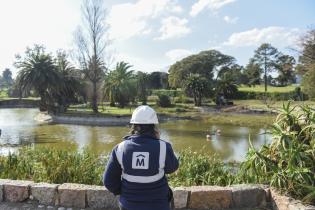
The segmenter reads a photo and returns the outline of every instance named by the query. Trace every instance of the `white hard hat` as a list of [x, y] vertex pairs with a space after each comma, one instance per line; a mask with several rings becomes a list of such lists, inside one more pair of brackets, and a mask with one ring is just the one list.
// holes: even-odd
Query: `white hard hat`
[[130, 121], [131, 124], [159, 124], [156, 112], [150, 107], [146, 105], [142, 105], [142, 106], [137, 107], [134, 111], [132, 115], [132, 117]]

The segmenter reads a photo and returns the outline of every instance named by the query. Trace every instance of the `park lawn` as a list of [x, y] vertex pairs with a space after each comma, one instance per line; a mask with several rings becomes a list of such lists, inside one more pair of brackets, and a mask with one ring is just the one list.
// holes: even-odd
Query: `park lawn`
[[[189, 116], [193, 113], [195, 113], [198, 111], [193, 108], [193, 104], [176, 104], [171, 107], [165, 108], [158, 107], [155, 103], [151, 102], [151, 104], [149, 101], [148, 105], [155, 109], [158, 114], [172, 115], [176, 115], [180, 114], [182, 116]], [[130, 116], [136, 107], [141, 104], [129, 106], [123, 108], [115, 107], [110, 107], [108, 103], [107, 103], [103, 105], [105, 106], [100, 105], [98, 108], [99, 108], [99, 113], [97, 114], [96, 115], [101, 116]], [[91, 115], [95, 115], [93, 112], [93, 110], [89, 107], [83, 104], [79, 104], [81, 105], [73, 105], [69, 107], [67, 112], [65, 113], [68, 114]]]
[[[288, 103], [288, 101], [273, 101], [271, 100], [266, 102], [262, 100], [233, 100], [233, 103], [236, 105], [244, 106], [250, 109], [257, 109], [270, 110], [283, 108], [282, 107], [284, 103]], [[308, 105], [312, 107], [313, 108], [315, 108], [315, 101], [291, 101], [291, 104], [294, 105]]]
[[[281, 87], [267, 86], [267, 92], [274, 92], [283, 93], [287, 92], [294, 91], [294, 89], [298, 86], [291, 85], [289, 86]], [[264, 85], [256, 85], [255, 87], [251, 86], [253, 87], [243, 86], [244, 85], [238, 87], [239, 92], [240, 91], [244, 91], [261, 92], [265, 92], [265, 88]]]

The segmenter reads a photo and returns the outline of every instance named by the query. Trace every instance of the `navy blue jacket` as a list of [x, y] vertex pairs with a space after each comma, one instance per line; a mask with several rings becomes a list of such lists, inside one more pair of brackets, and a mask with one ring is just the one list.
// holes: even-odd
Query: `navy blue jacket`
[[105, 171], [103, 179], [104, 184], [107, 189], [116, 195], [120, 195], [120, 203], [122, 207], [128, 210], [169, 210], [169, 187], [165, 175], [176, 171], [178, 167], [178, 161], [170, 144], [162, 140], [156, 139], [149, 136], [143, 136], [134, 135], [125, 137], [123, 142], [115, 146], [112, 152]]

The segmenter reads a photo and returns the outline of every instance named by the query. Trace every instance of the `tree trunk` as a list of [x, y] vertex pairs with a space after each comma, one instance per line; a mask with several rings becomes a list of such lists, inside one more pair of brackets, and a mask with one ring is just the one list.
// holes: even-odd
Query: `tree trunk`
[[196, 95], [194, 95], [194, 102], [195, 106], [198, 106], [197, 99]]
[[267, 91], [267, 68], [266, 57], [264, 58], [265, 62], [264, 69], [264, 73], [265, 87], [265, 94]]
[[97, 83], [95, 82], [93, 82], [93, 86], [92, 101], [92, 108], [94, 113], [98, 113], [98, 109], [97, 98]]

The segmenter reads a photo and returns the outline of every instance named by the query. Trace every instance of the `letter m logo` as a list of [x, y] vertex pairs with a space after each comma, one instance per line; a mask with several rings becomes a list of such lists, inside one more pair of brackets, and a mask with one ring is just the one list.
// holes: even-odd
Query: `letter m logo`
[[132, 169], [148, 169], [149, 167], [149, 153], [147, 152], [133, 152], [132, 159]]

